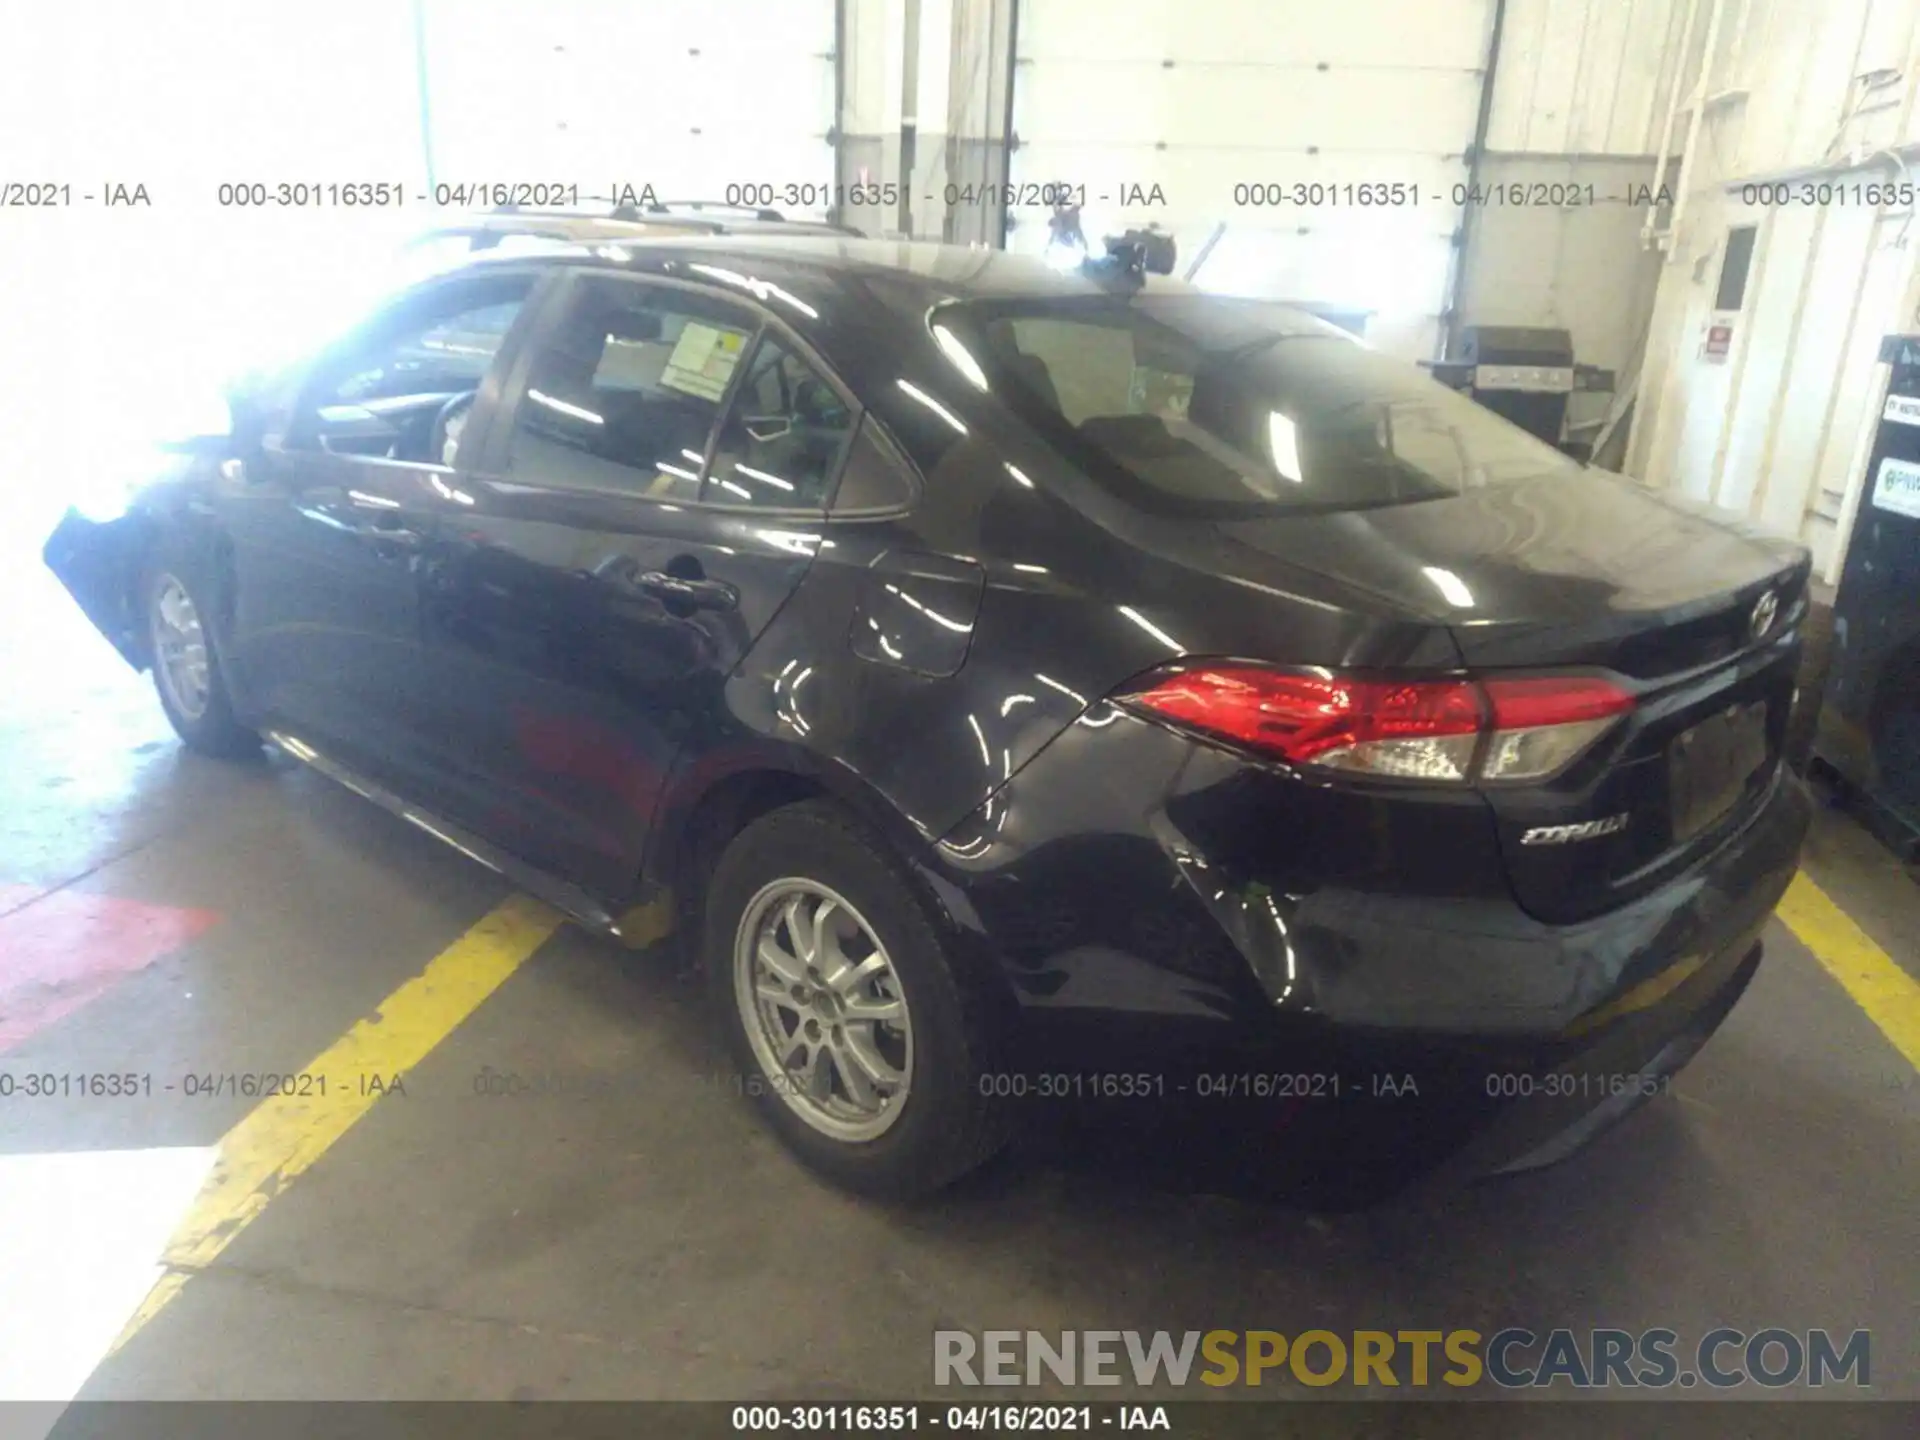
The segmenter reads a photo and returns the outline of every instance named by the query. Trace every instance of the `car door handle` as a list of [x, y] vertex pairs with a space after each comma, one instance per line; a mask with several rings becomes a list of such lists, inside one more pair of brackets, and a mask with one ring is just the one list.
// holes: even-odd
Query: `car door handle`
[[664, 600], [676, 602], [693, 608], [725, 611], [737, 609], [739, 600], [738, 591], [723, 581], [682, 577], [659, 571], [645, 571], [632, 576], [626, 581], [632, 588]]

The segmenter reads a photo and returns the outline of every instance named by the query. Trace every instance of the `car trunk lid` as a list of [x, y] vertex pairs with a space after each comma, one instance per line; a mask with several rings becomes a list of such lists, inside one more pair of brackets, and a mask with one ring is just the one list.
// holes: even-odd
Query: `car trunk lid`
[[1774, 783], [1793, 693], [1799, 622], [1805, 611], [1809, 561], [1803, 547], [1761, 535], [1720, 515], [1593, 472], [1564, 471], [1423, 503], [1226, 525], [1234, 541], [1335, 577], [1427, 619], [1444, 617], [1468, 669], [1481, 676], [1598, 670], [1616, 677], [1636, 696], [1635, 708], [1559, 775], [1540, 783], [1483, 784], [1516, 898], [1540, 919], [1566, 923], [1609, 910], [1660, 884], [1741, 827]]

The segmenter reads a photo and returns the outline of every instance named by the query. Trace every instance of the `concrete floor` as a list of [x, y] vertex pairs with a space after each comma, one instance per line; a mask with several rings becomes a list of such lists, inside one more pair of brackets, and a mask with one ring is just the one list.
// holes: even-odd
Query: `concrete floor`
[[[1872, 1329], [1875, 1394], [1920, 1399], [1919, 1077], [1778, 921], [1754, 987], [1677, 1087], [1559, 1169], [1356, 1214], [1322, 1216], [1282, 1204], [1176, 1191], [1019, 1153], [959, 1193], [917, 1210], [882, 1209], [832, 1192], [789, 1161], [740, 1100], [698, 1078], [722, 1067], [692, 986], [657, 963], [564, 929], [282, 1195], [162, 1312], [84, 1380], [86, 1397], [793, 1398], [929, 1394], [935, 1328], [1120, 1329], [1668, 1326], [1692, 1339], [1713, 1326]], [[117, 935], [150, 963], [71, 981], [100, 993], [0, 1050], [0, 1072], [297, 1070], [504, 897], [496, 877], [318, 777], [280, 762], [224, 767], [178, 749], [147, 689], [65, 603], [26, 545], [49, 518], [16, 505], [1, 523], [0, 601], [0, 947], [49, 928], [83, 949]], [[248, 1110], [248, 1100], [151, 1098], [0, 1101], [0, 1164], [30, 1154], [210, 1146]], [[1840, 816], [1824, 815], [1810, 850], [1809, 872], [1892, 955], [1913, 966], [1920, 902], [1911, 878]], [[567, 1093], [503, 1098], [475, 1095], [473, 1078], [486, 1068], [566, 1077]], [[49, 1260], [90, 1240], [73, 1228], [44, 1238]]]

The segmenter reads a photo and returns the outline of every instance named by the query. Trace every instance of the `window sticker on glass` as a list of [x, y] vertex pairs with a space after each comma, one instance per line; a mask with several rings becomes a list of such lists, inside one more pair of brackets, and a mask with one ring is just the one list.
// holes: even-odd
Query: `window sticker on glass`
[[660, 378], [661, 386], [715, 401], [719, 400], [743, 355], [747, 334], [689, 320], [684, 326]]

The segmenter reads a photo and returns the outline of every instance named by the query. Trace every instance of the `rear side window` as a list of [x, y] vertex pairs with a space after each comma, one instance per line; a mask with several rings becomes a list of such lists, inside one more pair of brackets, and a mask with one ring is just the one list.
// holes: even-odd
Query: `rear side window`
[[764, 336], [747, 364], [719, 435], [703, 498], [707, 503], [822, 510], [853, 426], [852, 412], [840, 395], [812, 365], [781, 340], [770, 334]]
[[941, 315], [985, 370], [991, 389], [1087, 471], [1145, 510], [1175, 516], [1228, 517], [1351, 510], [1444, 497], [1471, 487], [1554, 470], [1579, 471], [1561, 453], [1407, 365], [1379, 355], [1330, 325], [1273, 303], [1199, 295], [1134, 295], [949, 307]]
[[516, 407], [505, 471], [549, 484], [618, 491], [668, 499], [697, 500], [707, 446], [728, 390], [752, 345], [757, 323], [747, 314], [710, 297], [613, 277], [584, 277], [575, 287], [563, 316], [533, 357], [526, 386]]
[[859, 425], [834, 497], [833, 508], [836, 514], [850, 515], [893, 512], [907, 507], [917, 494], [912, 467], [870, 414]]

